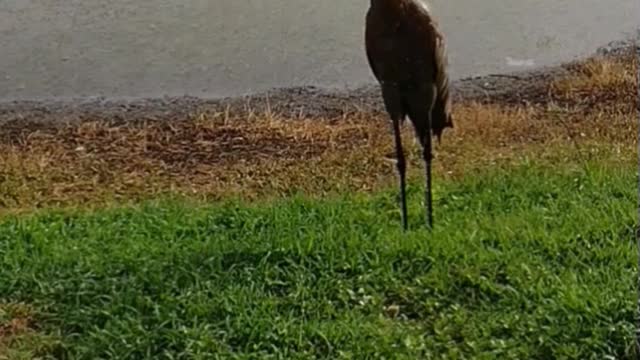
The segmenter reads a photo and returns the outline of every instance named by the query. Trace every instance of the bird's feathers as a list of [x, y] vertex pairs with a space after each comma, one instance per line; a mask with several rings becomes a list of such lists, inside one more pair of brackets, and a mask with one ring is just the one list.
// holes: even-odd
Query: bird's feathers
[[[383, 97], [385, 87], [395, 87], [394, 92], [387, 89], [386, 94], [392, 94], [395, 99], [388, 99], [384, 102], [390, 104], [394, 107], [386, 110], [406, 114], [427, 114], [421, 109], [425, 106], [432, 110], [432, 132], [439, 138], [444, 128], [453, 126], [450, 105], [447, 50], [444, 37], [431, 15], [427, 6], [419, 0], [372, 0], [366, 19], [365, 42], [367, 59], [374, 75], [383, 87]], [[425, 87], [435, 87], [435, 100], [426, 98], [416, 103], [417, 97], [409, 92], [429, 94]], [[414, 123], [424, 123], [426, 119], [412, 119]], [[399, 112], [397, 106], [403, 108]]]

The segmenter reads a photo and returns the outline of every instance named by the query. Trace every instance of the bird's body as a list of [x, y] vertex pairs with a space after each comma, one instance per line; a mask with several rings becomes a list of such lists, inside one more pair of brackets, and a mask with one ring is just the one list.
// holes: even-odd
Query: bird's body
[[407, 229], [406, 209], [405, 180], [406, 166], [399, 131], [399, 125], [407, 116], [411, 120], [418, 138], [423, 148], [423, 155], [427, 170], [427, 188], [426, 195], [429, 226], [432, 226], [431, 173], [432, 148], [431, 135], [435, 135], [439, 140], [445, 127], [453, 127], [447, 70], [447, 56], [444, 38], [436, 23], [432, 18], [426, 5], [418, 0], [371, 0], [371, 4], [366, 16], [365, 42], [367, 57], [373, 73], [380, 84], [385, 107], [393, 122], [397, 156], [397, 164], [400, 176], [403, 224]]

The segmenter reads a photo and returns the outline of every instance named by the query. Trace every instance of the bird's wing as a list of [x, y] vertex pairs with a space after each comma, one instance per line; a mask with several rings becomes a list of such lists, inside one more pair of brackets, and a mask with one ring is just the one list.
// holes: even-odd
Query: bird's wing
[[367, 32], [366, 41], [366, 47], [365, 45], [367, 59], [371, 69], [376, 79], [380, 80], [380, 74], [375, 61], [376, 57], [375, 52], [376, 50], [374, 49], [375, 45], [369, 34]]
[[374, 14], [370, 11], [373, 11], [371, 9], [367, 12], [365, 22], [366, 22], [365, 33], [365, 46], [367, 59], [370, 67], [374, 75], [379, 82], [381, 74], [377, 63], [377, 59], [381, 56], [378, 55], [379, 51], [376, 37], [377, 37], [378, 28]]
[[447, 69], [448, 63], [446, 42], [444, 41], [444, 37], [440, 31], [437, 28], [433, 27], [433, 31], [435, 43], [433, 56], [434, 56], [435, 71], [436, 79], [440, 76], [445, 74]]
[[379, 80], [379, 73], [376, 67], [376, 63], [374, 59], [374, 54], [373, 56], [372, 51], [368, 45], [366, 48], [366, 53], [369, 64], [372, 71], [375, 77]]

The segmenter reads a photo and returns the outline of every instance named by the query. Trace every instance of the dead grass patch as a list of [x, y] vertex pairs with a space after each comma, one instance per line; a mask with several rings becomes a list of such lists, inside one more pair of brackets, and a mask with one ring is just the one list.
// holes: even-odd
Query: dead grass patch
[[551, 82], [549, 87], [552, 98], [557, 102], [575, 107], [582, 111], [596, 110], [600, 111], [606, 108], [610, 111], [612, 107], [622, 111], [633, 111], [637, 108], [638, 66], [636, 53], [632, 51], [621, 57], [595, 57], [569, 67], [570, 75]]
[[21, 303], [4, 303], [0, 305], [0, 360], [19, 359], [29, 359], [38, 358], [39, 354], [50, 353], [53, 349], [52, 345], [55, 343], [50, 336], [43, 335], [38, 329], [35, 318], [35, 311], [31, 306]]
[[[254, 197], [286, 194], [299, 191], [315, 194], [324, 194], [335, 191], [374, 190], [395, 181], [395, 169], [392, 162], [394, 151], [389, 123], [384, 116], [360, 114], [343, 121], [322, 120], [294, 121], [276, 117], [232, 120], [233, 125], [225, 124], [215, 117], [172, 124], [149, 124], [138, 127], [111, 127], [107, 124], [93, 123], [49, 133], [31, 134], [12, 144], [0, 144], [0, 184], [0, 202], [7, 208], [63, 206], [93, 202], [146, 198], [167, 192], [210, 198], [233, 196]], [[436, 170], [452, 176], [461, 175], [472, 168], [561, 145], [573, 146], [573, 142], [598, 141], [613, 142], [630, 150], [635, 140], [635, 122], [633, 117], [625, 114], [592, 114], [586, 118], [561, 110], [529, 108], [505, 108], [495, 105], [466, 104], [456, 108], [456, 130], [446, 134], [442, 143], [436, 146]], [[422, 161], [410, 126], [404, 126], [404, 137], [412, 172], [422, 174]]]
[[[394, 151], [390, 123], [386, 115], [358, 112], [336, 119], [289, 119], [270, 112], [240, 117], [226, 112], [203, 114], [184, 121], [138, 123], [125, 126], [101, 122], [88, 122], [64, 128], [14, 131], [0, 140], [0, 209], [11, 212], [49, 206], [102, 205], [109, 202], [135, 201], [167, 193], [207, 199], [241, 196], [252, 199], [300, 192], [317, 195], [343, 191], [368, 191], [395, 184]], [[590, 61], [573, 69], [573, 75], [551, 82], [550, 102], [543, 105], [517, 106], [506, 104], [457, 103], [454, 107], [455, 129], [445, 132], [442, 144], [436, 144], [435, 170], [438, 178], [462, 176], [480, 167], [530, 156], [555, 162], [571, 156], [579, 157], [582, 150], [594, 157], [594, 151], [625, 159], [635, 159], [637, 126], [635, 107], [629, 105], [629, 93], [636, 97], [635, 63], [609, 60], [605, 62]], [[404, 126], [404, 143], [408, 153], [410, 176], [423, 176], [423, 164], [410, 126]]]
[[24, 304], [2, 304], [0, 307], [0, 342], [10, 337], [26, 333], [33, 331], [33, 310], [28, 306]]

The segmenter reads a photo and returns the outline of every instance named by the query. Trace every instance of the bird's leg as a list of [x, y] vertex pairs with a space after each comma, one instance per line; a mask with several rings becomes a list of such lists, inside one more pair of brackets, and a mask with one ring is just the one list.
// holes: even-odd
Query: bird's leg
[[429, 112], [428, 117], [428, 126], [427, 130], [424, 135], [423, 148], [423, 158], [425, 162], [426, 174], [426, 186], [425, 193], [427, 220], [429, 228], [432, 229], [433, 227], [433, 218], [432, 195], [432, 178], [431, 174], [432, 166], [432, 162], [433, 156], [432, 151], [431, 124], [431, 112]]
[[406, 194], [406, 165], [404, 153], [402, 146], [401, 136], [400, 129], [400, 120], [398, 116], [393, 116], [392, 120], [393, 124], [396, 152], [397, 159], [397, 163], [396, 163], [399, 174], [400, 182], [400, 194], [401, 206], [403, 229], [406, 230], [408, 229], [407, 213]]

